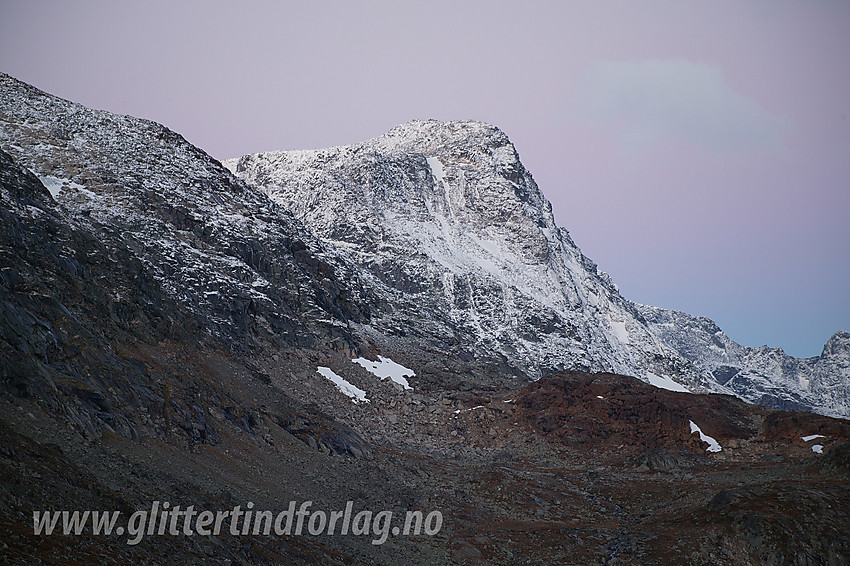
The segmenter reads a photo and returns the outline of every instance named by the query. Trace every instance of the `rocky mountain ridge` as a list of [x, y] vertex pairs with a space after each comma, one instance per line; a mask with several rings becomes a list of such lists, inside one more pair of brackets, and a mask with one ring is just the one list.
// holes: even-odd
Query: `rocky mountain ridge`
[[650, 327], [662, 340], [739, 397], [750, 402], [791, 410], [815, 410], [824, 414], [847, 416], [850, 411], [850, 332], [837, 332], [829, 339], [820, 356], [799, 359], [788, 355], [782, 349], [765, 346], [755, 348], [742, 346], [733, 341], [710, 319], [645, 305], [637, 305]]
[[[344, 327], [344, 320], [366, 318], [371, 301], [355, 275], [345, 271], [346, 266], [328, 264], [320, 244], [288, 214], [264, 197], [235, 180], [220, 164], [175, 133], [154, 122], [93, 110], [46, 94], [2, 74], [3, 101], [0, 107], [0, 133], [4, 139], [3, 150], [39, 177], [70, 222], [108, 233], [143, 263], [146, 271], [185, 309], [204, 319], [199, 324], [218, 336], [246, 335], [246, 327], [257, 324], [259, 333], [294, 342], [309, 341], [309, 330], [291, 328], [291, 321], [298, 318], [304, 326]], [[119, 304], [132, 290], [115, 288], [114, 302]]]

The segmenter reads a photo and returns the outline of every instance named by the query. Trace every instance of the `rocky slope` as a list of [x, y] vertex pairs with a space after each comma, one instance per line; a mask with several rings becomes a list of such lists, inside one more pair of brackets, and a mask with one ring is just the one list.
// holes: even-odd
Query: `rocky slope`
[[400, 328], [413, 335], [406, 345], [412, 351], [426, 344], [439, 352], [478, 357], [498, 355], [518, 374], [536, 378], [561, 369], [613, 371], [674, 388], [681, 384], [692, 390], [733, 393], [751, 401], [783, 408], [809, 409], [832, 415], [849, 415], [850, 372], [843, 361], [850, 355], [839, 335], [830, 342], [830, 356], [817, 367], [814, 360], [795, 360], [775, 349], [746, 349], [729, 340], [712, 322], [687, 315], [634, 304], [621, 297], [614, 283], [577, 249], [566, 230], [555, 225], [550, 206], [503, 132], [483, 123], [423, 121], [405, 124], [374, 140], [350, 146], [317, 150], [260, 153], [226, 161], [225, 166], [296, 216], [326, 244], [365, 269], [373, 287], [398, 307], [388, 316], [374, 319], [360, 332], [384, 348], [379, 336]]
[[[230, 343], [239, 337], [234, 347], [249, 346], [254, 334], [282, 343], [311, 344], [311, 332], [326, 333], [331, 328], [344, 328], [346, 321], [367, 318], [370, 300], [355, 274], [327, 261], [319, 244], [288, 214], [266, 198], [235, 180], [220, 164], [163, 126], [144, 120], [91, 110], [40, 92], [5, 75], [0, 75], [3, 97], [0, 107], [0, 132], [4, 149], [16, 162], [38, 176], [51, 192], [51, 207], [71, 225], [95, 234], [139, 264], [138, 269], [162, 292], [171, 297], [188, 319], [184, 322]], [[133, 325], [133, 304], [137, 289], [116, 284], [111, 290], [110, 307]], [[80, 252], [70, 245], [59, 252], [68, 262], [80, 261]]]

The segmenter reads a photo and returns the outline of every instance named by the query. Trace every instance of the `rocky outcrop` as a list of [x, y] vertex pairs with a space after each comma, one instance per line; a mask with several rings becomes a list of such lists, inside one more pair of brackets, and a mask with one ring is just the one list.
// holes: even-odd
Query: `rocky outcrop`
[[517, 404], [524, 409], [532, 425], [543, 434], [567, 445], [584, 446], [615, 444], [637, 445], [652, 449], [663, 447], [678, 447], [704, 453], [707, 445], [691, 432], [689, 421], [695, 421], [706, 434], [721, 442], [731, 438], [748, 440], [759, 434], [759, 425], [749, 414], [751, 410], [743, 403], [724, 396], [694, 396], [687, 393], [669, 391], [611, 374], [593, 374], [566, 372], [550, 376], [526, 387], [517, 398]]
[[755, 348], [741, 346], [729, 338], [712, 320], [680, 312], [644, 305], [636, 305], [650, 327], [664, 342], [737, 396], [748, 401], [787, 410], [812, 410], [825, 414], [837, 416], [850, 416], [850, 336], [847, 332], [837, 332], [827, 343], [819, 357], [800, 359], [787, 355], [782, 349], [765, 346]]

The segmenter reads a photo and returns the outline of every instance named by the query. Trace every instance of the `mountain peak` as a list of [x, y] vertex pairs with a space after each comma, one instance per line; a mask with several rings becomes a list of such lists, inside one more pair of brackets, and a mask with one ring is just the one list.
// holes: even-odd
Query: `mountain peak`
[[441, 121], [433, 119], [427, 120], [414, 120], [398, 125], [377, 139], [391, 140], [395, 144], [403, 144], [407, 141], [428, 141], [433, 143], [446, 145], [464, 140], [472, 140], [476, 141], [490, 139], [497, 142], [497, 146], [505, 145], [510, 143], [505, 133], [496, 126], [483, 122], [471, 120], [463, 120]]
[[[516, 373], [536, 377], [560, 370], [614, 371], [657, 383], [686, 383], [691, 389], [735, 393], [748, 400], [792, 408], [820, 405], [815, 398], [819, 383], [832, 382], [805, 360], [795, 361], [780, 350], [744, 348], [733, 341], [710, 319], [629, 303], [554, 221], [550, 204], [521, 162], [507, 135], [496, 126], [476, 121], [413, 120], [395, 127], [382, 136], [353, 145], [322, 150], [255, 154], [224, 163], [238, 176], [288, 210], [332, 249], [337, 249], [371, 275], [380, 295], [401, 296], [409, 303], [372, 327], [402, 327], [417, 319], [408, 348], [418, 350], [423, 342], [440, 343], [446, 335], [485, 358], [491, 356], [506, 360]], [[820, 410], [843, 415], [841, 381]]]
[[397, 126], [375, 139], [364, 142], [364, 146], [388, 153], [404, 152], [409, 153], [420, 153], [426, 156], [463, 161], [467, 163], [482, 163], [496, 158], [497, 162], [521, 166], [518, 153], [506, 134], [496, 126], [482, 122], [467, 120], [455, 121], [415, 120]]
[[[649, 379], [648, 373], [682, 380], [686, 375], [696, 389], [697, 374], [685, 360], [661, 346], [636, 317], [636, 312], [555, 223], [550, 205], [522, 163], [508, 136], [498, 128], [478, 121], [409, 121], [374, 139], [351, 146], [307, 152], [278, 152], [248, 156], [224, 163], [238, 176], [288, 210], [331, 248], [339, 249], [374, 277], [374, 285], [389, 297], [400, 293], [412, 307], [398, 309], [389, 317], [422, 322], [407, 332], [423, 334], [408, 345], [413, 351], [423, 343], [441, 344], [448, 337], [484, 358], [504, 359], [516, 374], [538, 377], [562, 369], [612, 370]], [[400, 320], [384, 320], [376, 326], [401, 327]]]

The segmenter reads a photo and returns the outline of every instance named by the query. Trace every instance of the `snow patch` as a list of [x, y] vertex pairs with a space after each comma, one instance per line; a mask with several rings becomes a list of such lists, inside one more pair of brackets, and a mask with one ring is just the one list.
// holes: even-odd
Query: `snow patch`
[[357, 403], [364, 402], [369, 402], [364, 391], [350, 383], [327, 367], [319, 366], [317, 372], [335, 384], [338, 390], [347, 396], [351, 398], [353, 402]]
[[629, 335], [627, 330], [625, 321], [610, 321], [611, 327], [615, 335], [621, 343], [625, 344], [629, 344]]
[[426, 160], [431, 170], [433, 175], [437, 181], [446, 186], [445, 174], [445, 170], [442, 162], [438, 158], [434, 157], [428, 157]]
[[428, 157], [426, 160], [436, 182], [442, 185], [445, 202], [449, 216], [454, 216], [450, 196], [450, 188], [446, 179], [446, 175], [444, 167], [441, 161], [435, 157]]
[[500, 261], [505, 262], [506, 259], [502, 250], [497, 242], [493, 240], [478, 238], [470, 234], [469, 237], [485, 250]]
[[47, 188], [54, 200], [57, 200], [62, 191], [67, 188], [76, 189], [84, 189], [84, 186], [65, 179], [53, 176], [44, 176], [39, 178], [43, 185]]
[[474, 407], [462, 410], [460, 409], [455, 410], [454, 413], [456, 415], [461, 413], [462, 412], [468, 412], [479, 409], [484, 408], [486, 408], [482, 405], [479, 405]]
[[668, 377], [662, 377], [648, 371], [646, 374], [649, 384], [655, 387], [672, 391], [690, 393], [688, 389], [682, 385]]
[[382, 379], [390, 378], [394, 382], [400, 385], [406, 390], [413, 390], [406, 378], [407, 377], [414, 377], [416, 372], [401, 365], [386, 357], [378, 356], [378, 361], [371, 361], [362, 357], [352, 360], [352, 362], [358, 364], [376, 376]]
[[708, 452], [718, 452], [722, 451], [722, 448], [717, 441], [713, 438], [703, 433], [698, 425], [697, 425], [692, 421], [689, 420], [690, 428], [690, 434], [699, 433], [700, 440], [706, 442], [710, 445], [706, 450]]

